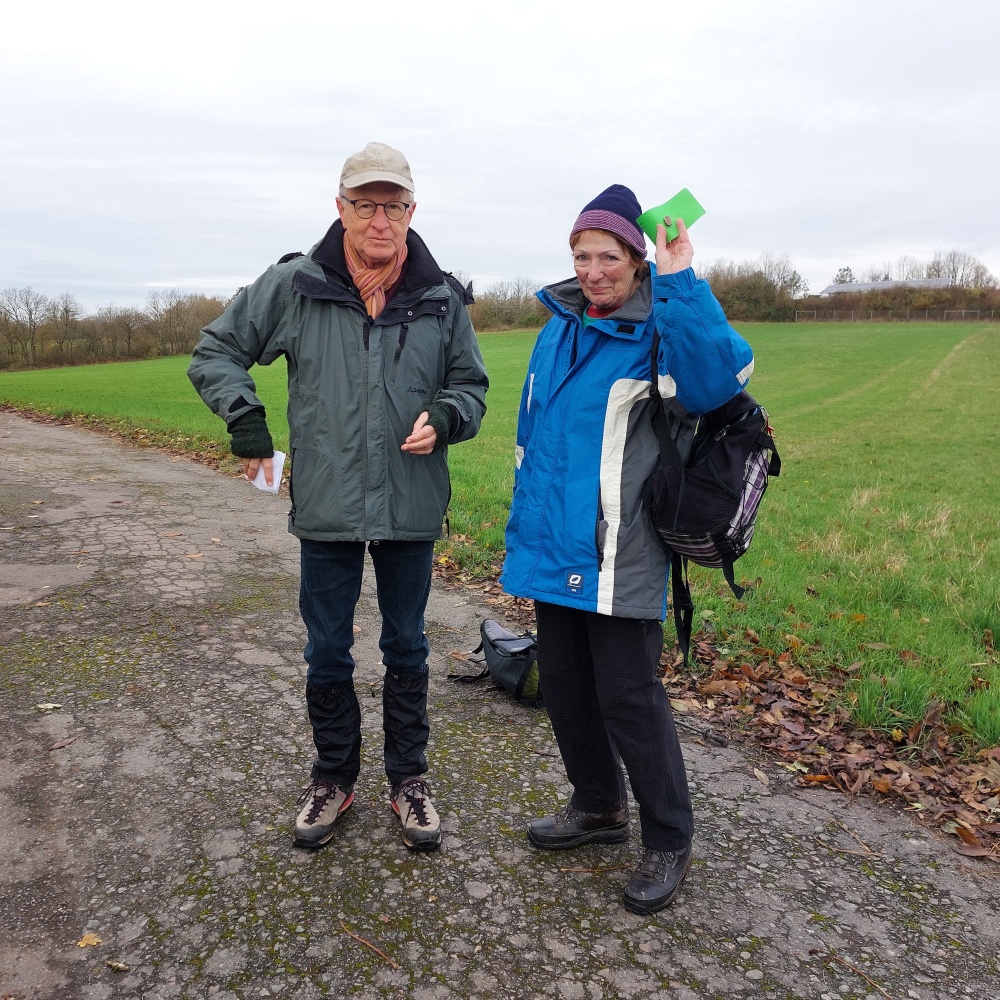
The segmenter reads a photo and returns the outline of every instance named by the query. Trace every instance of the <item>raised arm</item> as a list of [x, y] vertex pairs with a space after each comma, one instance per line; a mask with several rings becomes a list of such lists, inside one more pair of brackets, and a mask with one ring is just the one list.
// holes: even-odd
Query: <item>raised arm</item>
[[697, 279], [691, 267], [694, 249], [682, 219], [677, 219], [678, 237], [668, 243], [664, 226], [658, 226], [656, 256], [657, 274], [653, 279], [654, 318], [660, 339], [658, 369], [666, 385], [675, 384], [677, 398], [689, 412], [705, 413], [722, 405], [747, 385], [753, 369], [753, 353], [748, 343], [730, 324], [706, 281]]

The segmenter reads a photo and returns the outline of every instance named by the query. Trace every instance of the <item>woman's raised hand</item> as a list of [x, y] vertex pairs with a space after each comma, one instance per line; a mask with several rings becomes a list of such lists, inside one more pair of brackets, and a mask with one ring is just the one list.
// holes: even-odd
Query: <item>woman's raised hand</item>
[[666, 225], [670, 225], [671, 221], [670, 216], [665, 216], [663, 224], [658, 224], [657, 229], [655, 259], [657, 274], [665, 274], [676, 273], [690, 267], [693, 259], [693, 247], [683, 218], [676, 218], [678, 236], [668, 242], [666, 238]]

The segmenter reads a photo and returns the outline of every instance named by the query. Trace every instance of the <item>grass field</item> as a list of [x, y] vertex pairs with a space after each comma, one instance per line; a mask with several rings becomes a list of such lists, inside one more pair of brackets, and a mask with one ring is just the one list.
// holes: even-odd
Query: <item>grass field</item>
[[[948, 717], [977, 746], [1000, 746], [1000, 671], [993, 637], [1000, 634], [1000, 550], [995, 482], [1000, 399], [993, 380], [1000, 367], [1000, 327], [968, 324], [747, 324], [742, 330], [754, 346], [758, 365], [750, 388], [771, 414], [785, 468], [764, 501], [753, 548], [736, 567], [745, 581], [760, 581], [743, 603], [734, 601], [717, 572], [692, 573], [697, 612], [714, 627], [717, 641], [733, 656], [751, 655], [751, 646], [789, 654], [809, 672], [850, 669], [853, 711], [860, 724], [889, 732], [920, 720], [935, 700], [948, 705]], [[224, 426], [199, 401], [185, 378], [185, 357], [146, 362], [0, 374], [0, 402], [50, 413], [85, 414], [142, 442], [225, 453]], [[481, 344], [491, 377], [487, 416], [479, 438], [451, 450], [454, 489], [449, 550], [473, 571], [488, 575], [500, 559], [512, 477], [512, 450], [518, 401], [533, 332], [481, 335]], [[253, 370], [279, 448], [287, 445], [283, 365]]]

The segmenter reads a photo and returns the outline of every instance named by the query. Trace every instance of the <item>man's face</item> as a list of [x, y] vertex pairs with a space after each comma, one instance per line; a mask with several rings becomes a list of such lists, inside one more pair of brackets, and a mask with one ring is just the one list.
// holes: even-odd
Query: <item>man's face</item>
[[[392, 221], [386, 216], [384, 204], [392, 202], [410, 203], [412, 196], [405, 190], [388, 183], [377, 182], [346, 190], [344, 197], [336, 198], [340, 218], [344, 226], [346, 237], [360, 254], [373, 264], [381, 264], [391, 259], [405, 245], [407, 232], [416, 204], [411, 204], [399, 221]], [[356, 209], [363, 206], [351, 204], [347, 199], [358, 203], [366, 201], [381, 203], [371, 218], [362, 218]]]

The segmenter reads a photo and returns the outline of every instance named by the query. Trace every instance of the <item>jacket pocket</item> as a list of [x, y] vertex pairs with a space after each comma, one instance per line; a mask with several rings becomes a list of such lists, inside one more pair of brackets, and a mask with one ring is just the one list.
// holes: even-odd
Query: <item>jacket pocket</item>
[[439, 538], [442, 523], [450, 497], [450, 483], [445, 450], [424, 456], [413, 456], [401, 452], [390, 461], [389, 515], [391, 528], [394, 534], [411, 535], [427, 538]]
[[603, 564], [606, 540], [609, 527], [608, 522], [604, 516], [603, 507], [599, 490], [598, 499], [597, 514], [595, 526], [595, 541], [598, 569], [601, 569]]
[[325, 453], [297, 447], [293, 453], [292, 473], [290, 477], [290, 491], [293, 507], [293, 526], [299, 532], [350, 533], [360, 531], [365, 509], [362, 476], [339, 474], [335, 463]]

